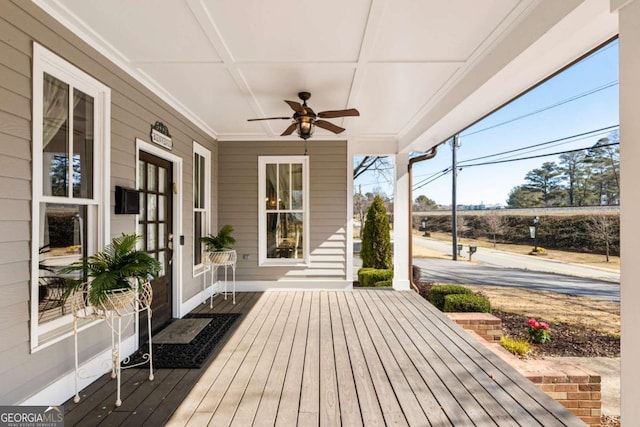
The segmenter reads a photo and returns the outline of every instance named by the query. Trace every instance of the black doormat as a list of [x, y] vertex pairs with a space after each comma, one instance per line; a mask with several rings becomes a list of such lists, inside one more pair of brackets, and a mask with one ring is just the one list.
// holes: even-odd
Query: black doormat
[[[212, 319], [210, 323], [188, 344], [152, 344], [153, 358], [153, 367], [158, 369], [165, 368], [190, 368], [195, 369], [200, 368], [241, 314], [237, 313], [221, 314], [216, 313], [212, 314], [188, 314], [184, 318], [201, 318]], [[130, 359], [126, 365], [123, 362], [123, 367], [134, 365], [145, 361], [144, 355], [148, 352], [148, 343], [146, 343], [137, 351], [131, 355]]]

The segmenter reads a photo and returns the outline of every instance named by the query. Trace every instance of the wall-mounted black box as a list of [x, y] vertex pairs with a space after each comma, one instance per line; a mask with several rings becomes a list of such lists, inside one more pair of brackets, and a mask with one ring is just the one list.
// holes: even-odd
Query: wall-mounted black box
[[138, 190], [130, 189], [118, 186], [115, 186], [115, 214], [140, 214], [139, 192]]

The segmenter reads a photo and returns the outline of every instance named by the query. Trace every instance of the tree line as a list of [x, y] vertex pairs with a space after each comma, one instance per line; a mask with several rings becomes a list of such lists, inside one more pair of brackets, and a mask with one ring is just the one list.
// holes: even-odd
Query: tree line
[[510, 191], [507, 201], [507, 205], [512, 208], [579, 206], [619, 205], [620, 196], [619, 173], [620, 168], [619, 131], [614, 131], [587, 150], [573, 151], [560, 155], [559, 163], [553, 162], [545, 162], [539, 167], [528, 172], [525, 177], [526, 183], [515, 187]]

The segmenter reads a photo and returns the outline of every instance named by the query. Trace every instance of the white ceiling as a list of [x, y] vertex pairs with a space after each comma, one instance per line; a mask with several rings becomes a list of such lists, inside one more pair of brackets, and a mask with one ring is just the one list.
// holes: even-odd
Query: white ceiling
[[[420, 142], [429, 146], [456, 129], [450, 126], [465, 126], [541, 78], [574, 58], [560, 56], [534, 72], [518, 73], [499, 95], [478, 97], [462, 118], [459, 112], [452, 124], [430, 134], [456, 107], [472, 100], [474, 91], [485, 89], [490, 76], [482, 76], [483, 67], [489, 67], [489, 74], [503, 71], [525, 51], [581, 8], [579, 0], [563, 0], [561, 8], [553, 0], [343, 0], [159, 0], [39, 0], [35, 2], [153, 90], [218, 140], [277, 139], [289, 122], [281, 121], [246, 122], [248, 118], [292, 115], [283, 99], [296, 100], [299, 90], [313, 93], [309, 105], [316, 111], [357, 107], [362, 116], [331, 121], [348, 129], [339, 139], [394, 141], [401, 150]], [[579, 55], [615, 33], [615, 25], [609, 16], [607, 27], [581, 39], [565, 55]], [[588, 0], [593, 17], [607, 15], [607, 0]], [[325, 130], [318, 129], [314, 138], [335, 138]], [[554, 37], [566, 39], [573, 29], [572, 25]], [[557, 40], [549, 40], [548, 46], [561, 45]]]

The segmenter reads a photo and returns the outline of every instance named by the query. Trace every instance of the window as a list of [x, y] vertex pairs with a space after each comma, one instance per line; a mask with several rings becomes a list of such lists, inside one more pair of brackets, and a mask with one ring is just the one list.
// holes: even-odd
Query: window
[[68, 326], [71, 320], [69, 304], [62, 301], [66, 277], [59, 271], [64, 267], [94, 252], [103, 245], [108, 235], [108, 203], [104, 200], [108, 196], [109, 182], [108, 178], [109, 142], [106, 127], [109, 120], [110, 92], [108, 88], [39, 45], [34, 44], [33, 113], [33, 230], [32, 259], [39, 262], [32, 262], [31, 309], [32, 348], [69, 330]]
[[194, 266], [194, 273], [202, 271], [203, 265], [202, 255], [203, 247], [200, 238], [205, 236], [209, 233], [210, 215], [210, 152], [194, 141], [193, 190], [193, 210], [194, 238], [193, 242]]
[[259, 157], [259, 253], [260, 265], [306, 265], [308, 261], [308, 167], [308, 156], [287, 156], [283, 157]]

